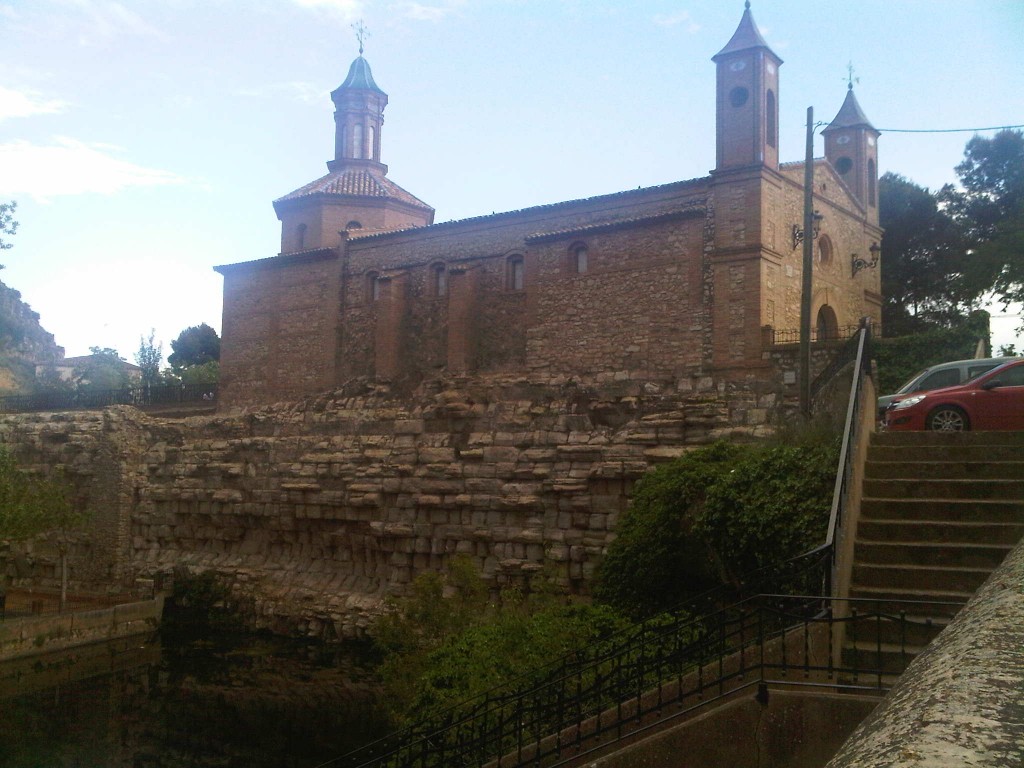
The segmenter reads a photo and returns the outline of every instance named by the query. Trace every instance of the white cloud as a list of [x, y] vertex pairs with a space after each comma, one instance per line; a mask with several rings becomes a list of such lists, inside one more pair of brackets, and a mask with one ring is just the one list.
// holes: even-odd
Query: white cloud
[[695, 22], [688, 10], [683, 10], [670, 14], [658, 14], [654, 16], [654, 21], [656, 25], [669, 27], [674, 26], [685, 25], [686, 31], [692, 34], [697, 32], [702, 28], [699, 24]]
[[251, 87], [242, 89], [238, 91], [240, 95], [259, 98], [276, 98], [281, 95], [304, 104], [321, 104], [330, 102], [327, 95], [331, 89], [308, 82], [302, 81], [290, 81], [286, 82], [265, 85], [261, 87]]
[[4, 171], [0, 178], [0, 196], [26, 194], [41, 201], [57, 196], [95, 193], [112, 194], [130, 187], [163, 185], [184, 183], [185, 179], [170, 172], [143, 167], [112, 156], [118, 148], [98, 143], [89, 144], [69, 138], [57, 137], [51, 145], [38, 145], [22, 140], [0, 144], [0, 167]]
[[141, 15], [114, 0], [64, 0], [69, 7], [78, 11], [85, 17], [84, 21], [75, 27], [80, 45], [89, 47], [105, 45], [116, 38], [125, 35], [131, 36], [164, 37], [160, 31], [145, 21]]
[[0, 121], [11, 118], [26, 117], [38, 114], [49, 114], [61, 112], [66, 107], [65, 103], [58, 100], [46, 99], [36, 92], [29, 90], [18, 91], [0, 85]]
[[359, 17], [362, 10], [362, 4], [360, 0], [293, 0], [300, 7], [322, 11], [338, 15], [348, 20], [353, 20]]
[[440, 21], [458, 10], [464, 4], [464, 0], [444, 0], [432, 5], [409, 0], [409, 1], [396, 3], [392, 8], [397, 14], [413, 20], [435, 22]]

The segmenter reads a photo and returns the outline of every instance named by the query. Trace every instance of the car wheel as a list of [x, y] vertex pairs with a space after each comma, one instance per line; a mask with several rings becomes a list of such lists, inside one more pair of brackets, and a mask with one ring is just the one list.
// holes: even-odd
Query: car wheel
[[929, 414], [927, 421], [927, 429], [934, 431], [940, 431], [953, 432], [966, 431], [970, 429], [969, 419], [963, 410], [955, 406], [939, 406]]

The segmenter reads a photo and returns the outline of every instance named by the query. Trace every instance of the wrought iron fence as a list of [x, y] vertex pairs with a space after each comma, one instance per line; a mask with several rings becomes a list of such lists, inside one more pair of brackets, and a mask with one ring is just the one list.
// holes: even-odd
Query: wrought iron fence
[[[917, 651], [931, 624], [914, 616], [948, 612], [953, 604], [846, 599], [855, 607], [839, 612], [831, 611], [832, 597], [764, 594], [697, 618], [673, 615], [639, 625], [628, 634], [571, 655], [537, 675], [465, 703], [322, 766], [373, 768], [435, 768], [455, 766], [553, 766], [582, 756], [612, 741], [646, 730], [756, 684], [827, 687], [831, 689], [883, 691]], [[846, 636], [856, 638], [848, 654], [832, 654], [833, 625], [846, 625]]]
[[106, 390], [63, 392], [45, 392], [29, 395], [16, 395], [0, 397], [0, 413], [99, 409], [114, 405], [131, 405], [139, 408], [185, 404], [217, 403], [218, 384], [183, 384], [178, 385], [144, 386]]
[[[855, 335], [861, 326], [856, 325], [825, 329], [820, 329], [812, 326], [810, 333], [810, 342], [838, 341], [845, 340]], [[800, 342], [800, 329], [778, 329], [770, 328], [770, 344], [794, 344]]]

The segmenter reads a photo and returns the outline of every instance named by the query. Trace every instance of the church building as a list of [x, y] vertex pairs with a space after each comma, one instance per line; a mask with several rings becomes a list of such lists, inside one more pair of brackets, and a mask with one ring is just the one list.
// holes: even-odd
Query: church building
[[[760, 35], [748, 5], [732, 38], [712, 59], [716, 69], [716, 166], [708, 177], [436, 224], [433, 208], [389, 179], [382, 157], [385, 92], [377, 85], [362, 51], [331, 98], [335, 106], [335, 149], [327, 174], [273, 202], [283, 228], [278, 256], [216, 267], [224, 278], [221, 373], [221, 408], [256, 405], [329, 391], [355, 378], [412, 384], [440, 374], [513, 373], [536, 377], [614, 375], [636, 380], [725, 382], [778, 377], [767, 350], [787, 332], [799, 327], [802, 261], [804, 163], [778, 160], [780, 60]], [[812, 313], [817, 338], [835, 338], [867, 316], [877, 325], [881, 314], [877, 188], [877, 132], [859, 107], [851, 84], [841, 108], [824, 131], [825, 156], [813, 162], [815, 226]]]

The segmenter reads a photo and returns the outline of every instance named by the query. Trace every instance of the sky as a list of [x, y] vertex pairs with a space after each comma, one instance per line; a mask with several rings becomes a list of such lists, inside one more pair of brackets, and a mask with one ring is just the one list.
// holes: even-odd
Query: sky
[[[0, 201], [16, 199], [20, 226], [12, 249], [0, 252], [0, 280], [19, 290], [70, 357], [108, 346], [130, 361], [151, 331], [166, 355], [181, 329], [205, 322], [220, 330], [222, 279], [213, 266], [275, 256], [280, 247], [280, 227], [270, 202], [323, 175], [333, 152], [333, 108], [328, 94], [342, 82], [359, 48], [351, 26], [360, 19], [369, 31], [364, 50], [378, 85], [390, 95], [381, 140], [389, 178], [434, 207], [439, 222], [705, 176], [714, 165], [714, 54], [728, 42], [744, 10], [738, 0], [0, 0]], [[881, 134], [878, 171], [894, 171], [934, 190], [957, 179], [954, 170], [972, 133], [894, 133], [1024, 124], [1024, 4], [1018, 0], [863, 0], [844, 3], [754, 0], [751, 11], [768, 44], [785, 61], [780, 70], [780, 151], [783, 162], [803, 159], [806, 108], [827, 122], [842, 105], [851, 63], [858, 102]], [[1018, 316], [993, 319], [994, 345], [1024, 342], [1013, 330], [1022, 323]], [[824, 154], [819, 134], [814, 154]]]

